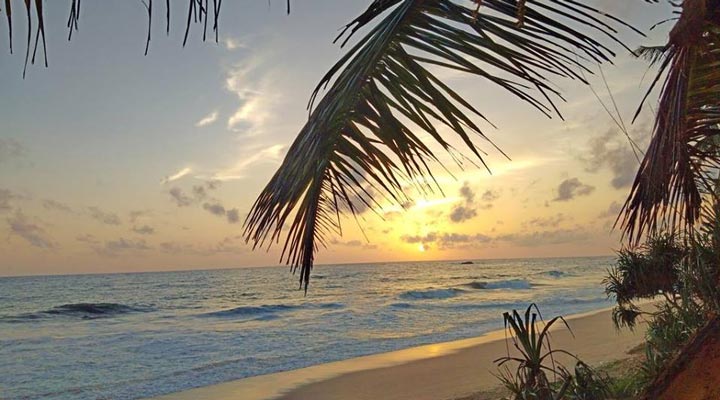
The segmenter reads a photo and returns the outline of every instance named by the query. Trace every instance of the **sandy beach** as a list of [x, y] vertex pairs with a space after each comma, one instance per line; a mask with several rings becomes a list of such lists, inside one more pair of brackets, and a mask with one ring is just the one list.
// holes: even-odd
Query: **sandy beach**
[[[455, 399], [470, 395], [479, 391], [490, 390], [498, 386], [498, 379], [493, 375], [497, 370], [493, 360], [506, 354], [507, 350], [504, 331], [495, 331], [476, 338], [421, 346], [403, 350], [323, 364], [301, 369], [243, 379], [158, 397], [154, 400], [187, 400], [194, 399], [217, 400], [267, 400], [271, 399], [290, 400], [332, 400], [336, 399], [353, 400], [442, 400]], [[640, 327], [633, 332], [616, 330], [611, 320], [609, 309], [567, 317], [572, 333], [558, 323], [552, 337], [555, 348], [562, 348], [576, 355], [586, 362], [595, 365], [624, 358], [629, 350], [642, 342], [644, 329]]]

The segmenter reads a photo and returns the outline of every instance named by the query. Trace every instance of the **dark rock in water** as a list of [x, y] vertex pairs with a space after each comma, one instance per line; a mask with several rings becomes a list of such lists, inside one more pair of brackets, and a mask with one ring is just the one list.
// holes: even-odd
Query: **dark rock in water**
[[462, 265], [471, 265], [475, 263], [471, 261], [465, 261], [460, 263]]

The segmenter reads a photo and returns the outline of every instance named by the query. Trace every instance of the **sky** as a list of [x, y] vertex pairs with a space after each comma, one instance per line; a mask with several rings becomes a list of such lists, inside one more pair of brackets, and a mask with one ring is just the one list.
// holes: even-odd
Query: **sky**
[[[278, 248], [254, 250], [242, 239], [242, 223], [253, 201], [279, 165], [287, 149], [307, 119], [306, 103], [315, 84], [344, 51], [332, 42], [340, 27], [364, 10], [369, 1], [321, 0], [293, 3], [291, 15], [285, 14], [285, 1], [222, 2], [219, 43], [202, 42], [199, 27], [192, 28], [187, 46], [182, 48], [185, 7], [173, 7], [170, 36], [165, 35], [164, 18], [155, 18], [148, 56], [144, 56], [147, 16], [141, 2], [83, 2], [79, 30], [68, 43], [66, 27], [68, 1], [45, 2], [49, 67], [29, 66], [26, 79], [22, 79], [25, 21], [15, 18], [15, 53], [10, 55], [4, 18], [0, 23], [0, 198], [0, 276], [47, 274], [121, 272], [278, 265]], [[345, 220], [343, 236], [331, 239], [328, 248], [319, 252], [317, 264], [395, 261], [608, 255], [620, 247], [620, 236], [611, 228], [630, 187], [639, 162], [611, 115], [618, 117], [607, 93], [612, 93], [628, 133], [642, 146], [648, 142], [652, 113], [646, 109], [632, 126], [630, 121], [653, 75], [646, 63], [620, 51], [614, 65], [600, 68], [590, 80], [598, 96], [579, 82], [557, 81], [568, 101], [560, 106], [565, 120], [548, 119], [480, 79], [440, 70], [438, 75], [486, 114], [497, 128], [484, 125], [485, 132], [512, 160], [483, 144], [492, 176], [484, 169], [447, 164], [449, 169], [433, 168], [444, 192], [417, 194], [407, 209], [391, 205]], [[643, 30], [670, 15], [667, 5], [650, 6], [641, 1], [593, 0], [592, 4], [622, 16]], [[621, 35], [630, 48], [664, 43], [666, 32], [662, 26], [645, 38], [625, 31]]]

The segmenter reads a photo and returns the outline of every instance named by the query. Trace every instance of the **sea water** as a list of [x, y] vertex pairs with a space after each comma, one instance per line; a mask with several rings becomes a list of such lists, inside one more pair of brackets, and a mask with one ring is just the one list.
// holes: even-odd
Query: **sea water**
[[0, 399], [139, 399], [237, 379], [420, 345], [477, 336], [503, 327], [502, 313], [537, 303], [545, 318], [583, 312], [610, 306], [600, 282], [614, 259], [607, 257], [591, 258], [479, 260], [467, 265], [457, 261], [316, 266], [307, 296], [285, 267], [276, 267], [176, 272], [0, 278]]

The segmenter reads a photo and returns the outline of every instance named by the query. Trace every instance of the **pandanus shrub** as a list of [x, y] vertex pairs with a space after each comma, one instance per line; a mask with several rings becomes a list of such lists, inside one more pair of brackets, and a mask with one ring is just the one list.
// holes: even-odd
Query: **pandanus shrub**
[[[561, 315], [544, 322], [536, 304], [530, 304], [522, 315], [516, 310], [503, 314], [505, 329], [510, 335], [509, 340], [517, 352], [513, 355], [508, 347], [508, 354], [495, 360], [500, 370], [498, 377], [511, 394], [513, 400], [535, 399], [540, 400], [581, 399], [605, 399], [608, 393], [606, 380], [574, 355], [562, 349], [553, 349], [550, 341], [551, 329], [559, 321], [572, 333], [566, 320]], [[562, 354], [575, 360], [574, 374], [555, 360], [555, 355]], [[513, 371], [505, 364], [516, 363], [516, 367]]]

